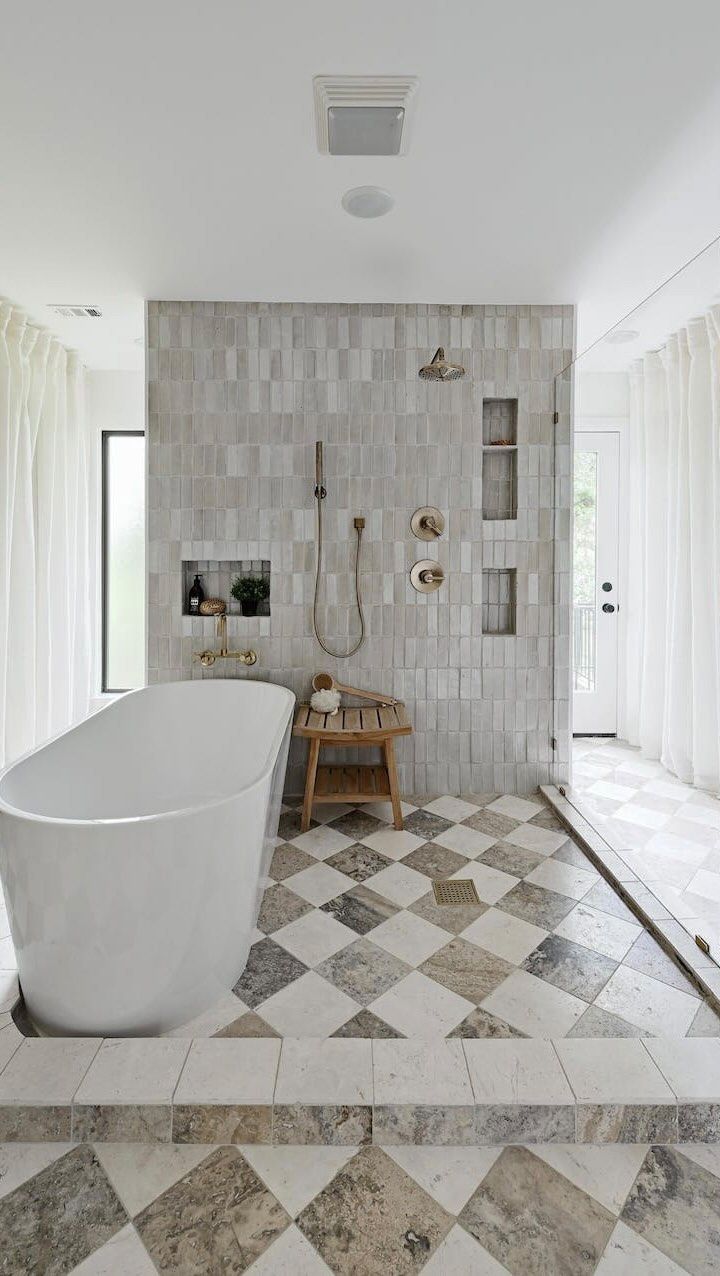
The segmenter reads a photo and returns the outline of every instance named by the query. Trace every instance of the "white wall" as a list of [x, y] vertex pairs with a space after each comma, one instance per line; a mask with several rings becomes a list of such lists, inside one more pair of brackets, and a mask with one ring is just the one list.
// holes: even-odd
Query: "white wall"
[[94, 555], [93, 568], [97, 584], [98, 614], [95, 629], [93, 682], [99, 697], [101, 687], [101, 622], [100, 611], [102, 604], [101, 579], [101, 455], [102, 433], [107, 430], [139, 430], [145, 427], [145, 387], [144, 371], [88, 370], [85, 374], [85, 409], [87, 426], [94, 440], [91, 490], [89, 496], [93, 534], [91, 542]]

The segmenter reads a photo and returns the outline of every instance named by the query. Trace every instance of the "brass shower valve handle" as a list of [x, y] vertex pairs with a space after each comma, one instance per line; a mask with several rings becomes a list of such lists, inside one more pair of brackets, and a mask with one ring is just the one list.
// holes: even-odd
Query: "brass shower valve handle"
[[418, 592], [428, 593], [433, 592], [441, 586], [445, 579], [445, 574], [441, 565], [434, 560], [420, 560], [414, 564], [410, 572], [410, 582]]
[[426, 541], [433, 541], [441, 537], [445, 529], [445, 520], [440, 510], [435, 507], [419, 507], [412, 516], [410, 522], [412, 533], [419, 539]]

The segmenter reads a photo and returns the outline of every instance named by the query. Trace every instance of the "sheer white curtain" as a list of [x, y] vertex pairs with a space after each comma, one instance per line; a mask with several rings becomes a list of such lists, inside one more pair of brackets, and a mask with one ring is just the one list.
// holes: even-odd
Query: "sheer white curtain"
[[94, 572], [91, 568], [89, 457], [84, 415], [83, 370], [77, 355], [61, 346], [51, 335], [29, 324], [21, 311], [0, 301], [0, 642], [0, 766], [87, 714], [92, 690], [95, 603]]
[[720, 791], [720, 305], [670, 338], [660, 352], [647, 355], [632, 368], [628, 451], [629, 479], [628, 533], [624, 547], [629, 595], [626, 601], [624, 649], [621, 654], [620, 734], [688, 783]]

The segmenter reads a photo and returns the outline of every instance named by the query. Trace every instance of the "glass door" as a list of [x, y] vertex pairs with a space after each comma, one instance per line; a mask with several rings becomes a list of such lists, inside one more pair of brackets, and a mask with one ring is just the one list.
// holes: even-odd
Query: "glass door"
[[575, 435], [574, 462], [573, 635], [573, 733], [585, 735], [615, 735], [617, 727], [618, 587], [619, 432], [600, 432], [578, 431]]

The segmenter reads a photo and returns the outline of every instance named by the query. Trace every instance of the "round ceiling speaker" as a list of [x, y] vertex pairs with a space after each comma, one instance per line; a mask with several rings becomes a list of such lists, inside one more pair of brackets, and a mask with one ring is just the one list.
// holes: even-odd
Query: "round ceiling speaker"
[[361, 186], [347, 191], [342, 197], [341, 203], [344, 210], [353, 216], [366, 219], [380, 217], [388, 213], [394, 205], [394, 200], [390, 193], [384, 189], [376, 186]]

